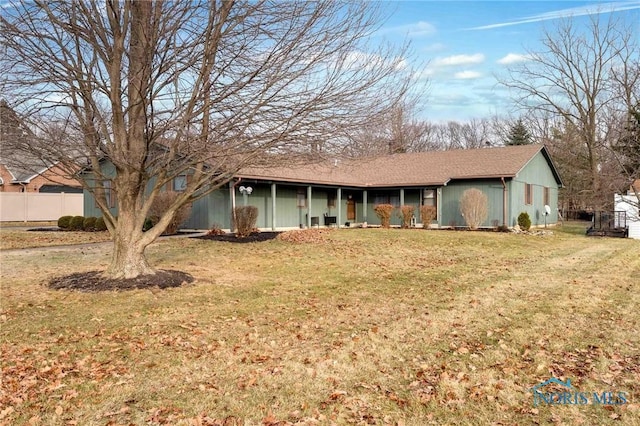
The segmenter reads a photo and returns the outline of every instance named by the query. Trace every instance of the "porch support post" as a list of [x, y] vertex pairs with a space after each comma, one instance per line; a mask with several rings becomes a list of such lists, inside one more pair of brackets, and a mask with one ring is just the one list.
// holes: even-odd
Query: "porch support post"
[[311, 229], [311, 217], [312, 209], [311, 211], [312, 193], [312, 187], [308, 185], [307, 190], [307, 228]]
[[271, 195], [272, 201], [271, 205], [272, 221], [272, 230], [275, 231], [276, 229], [276, 184], [272, 182], [271, 187]]
[[437, 190], [436, 207], [437, 211], [436, 216], [437, 214], [437, 224], [439, 228], [441, 227], [442, 223], [442, 202], [441, 204], [442, 196], [442, 187], [438, 187]]
[[364, 190], [363, 193], [363, 222], [367, 223], [368, 199], [368, 194], [367, 190]]
[[235, 209], [236, 205], [235, 190], [235, 183], [233, 180], [229, 182], [230, 200], [231, 207], [230, 216], [230, 232], [234, 232], [235, 230]]
[[404, 195], [405, 195], [404, 188], [401, 188], [400, 191], [400, 206], [403, 206], [405, 204], [404, 199], [405, 198]]
[[504, 177], [502, 177], [501, 180], [503, 187], [503, 226], [507, 227], [507, 214], [508, 216], [507, 209], [508, 204], [507, 199], [507, 194], [508, 196], [506, 183]]
[[340, 224], [342, 223], [341, 215], [341, 211], [342, 201], [341, 203], [342, 192], [340, 187], [338, 187], [337, 190], [336, 202], [337, 204], [337, 215], [336, 224], [337, 228], [340, 228]]

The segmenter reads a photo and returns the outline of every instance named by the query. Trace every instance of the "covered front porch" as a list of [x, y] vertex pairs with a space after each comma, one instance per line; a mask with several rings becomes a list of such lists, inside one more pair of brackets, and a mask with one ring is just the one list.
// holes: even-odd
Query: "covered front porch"
[[[268, 182], [253, 180], [232, 181], [229, 185], [230, 200], [229, 211], [235, 206], [250, 205], [256, 206], [259, 212], [257, 226], [261, 230], [278, 230], [298, 228], [325, 227], [352, 227], [366, 225], [381, 225], [374, 211], [375, 204], [391, 204], [397, 207], [404, 205], [411, 205], [415, 207], [415, 221], [421, 227], [420, 206], [425, 205], [435, 206], [440, 217], [439, 206], [440, 188], [361, 188], [334, 186], [307, 185], [283, 182]], [[401, 225], [401, 219], [394, 214], [391, 225]]]

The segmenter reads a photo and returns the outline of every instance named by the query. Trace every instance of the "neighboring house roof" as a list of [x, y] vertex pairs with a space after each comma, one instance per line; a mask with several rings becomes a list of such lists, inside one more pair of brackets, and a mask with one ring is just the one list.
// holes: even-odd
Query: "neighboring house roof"
[[640, 192], [640, 179], [636, 179], [632, 184], [632, 185], [630, 186], [629, 193], [633, 193], [635, 189], [635, 192]]
[[56, 164], [49, 164], [33, 155], [28, 152], [29, 140], [34, 137], [32, 132], [18, 115], [4, 100], [0, 100], [0, 162], [12, 176], [12, 183], [28, 183], [34, 178], [42, 174]]
[[255, 167], [242, 169], [237, 175], [243, 178], [303, 183], [308, 183], [362, 187], [428, 186], [445, 185], [451, 180], [466, 179], [514, 178], [540, 151], [547, 161], [559, 185], [563, 185], [560, 177], [544, 145], [524, 145], [507, 147], [397, 154], [368, 159], [356, 159], [319, 163], [308, 165], [294, 165], [286, 167]]

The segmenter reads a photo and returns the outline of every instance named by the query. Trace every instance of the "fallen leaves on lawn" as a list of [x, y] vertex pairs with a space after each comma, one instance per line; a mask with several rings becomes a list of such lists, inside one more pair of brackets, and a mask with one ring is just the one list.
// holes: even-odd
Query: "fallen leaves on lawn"
[[327, 241], [329, 235], [332, 231], [332, 229], [323, 228], [325, 229], [315, 229], [295, 230], [284, 232], [278, 235], [277, 239], [288, 242], [293, 243], [322, 243]]

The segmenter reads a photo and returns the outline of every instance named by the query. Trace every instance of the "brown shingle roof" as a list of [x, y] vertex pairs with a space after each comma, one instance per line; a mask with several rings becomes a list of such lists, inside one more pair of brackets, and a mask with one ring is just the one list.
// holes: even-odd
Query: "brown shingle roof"
[[[543, 150], [548, 160], [548, 155], [542, 145], [524, 145], [507, 147], [397, 154], [369, 159], [344, 160], [334, 163], [328, 162], [287, 167], [257, 168], [245, 168], [240, 171], [239, 177], [289, 182], [365, 187], [419, 186], [442, 185], [453, 179], [469, 179], [513, 177], [539, 152]], [[556, 172], [557, 181], [561, 183], [559, 177]]]

